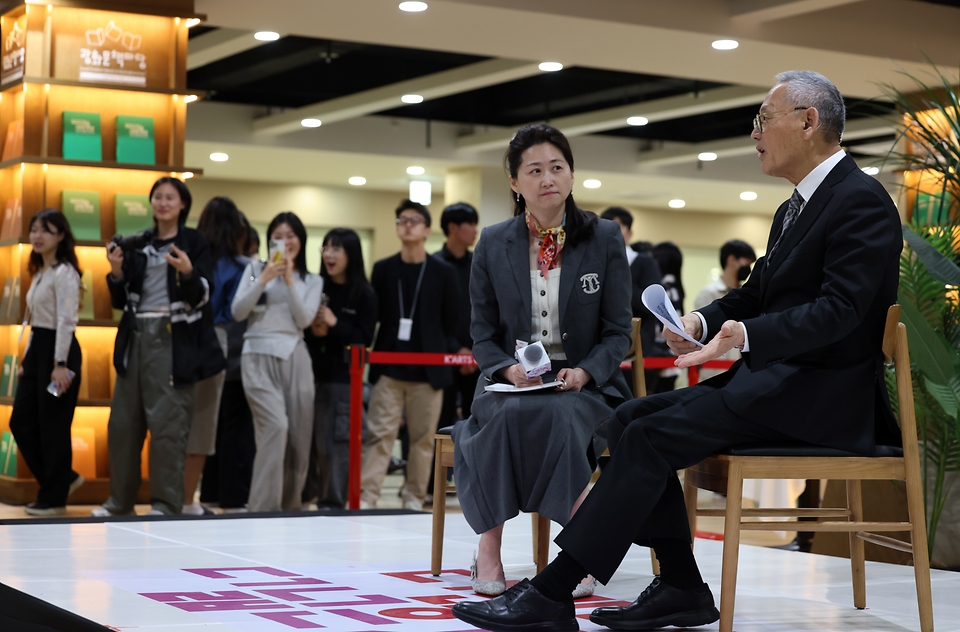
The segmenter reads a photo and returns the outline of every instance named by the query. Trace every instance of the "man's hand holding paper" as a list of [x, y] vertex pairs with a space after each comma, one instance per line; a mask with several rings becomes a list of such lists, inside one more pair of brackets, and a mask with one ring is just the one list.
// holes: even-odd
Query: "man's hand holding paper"
[[[681, 368], [687, 368], [705, 363], [721, 356], [734, 347], [741, 347], [744, 343], [744, 331], [740, 323], [734, 320], [727, 320], [722, 326], [719, 332], [708, 344], [698, 349], [692, 344], [672, 332], [663, 332], [669, 347], [681, 355], [674, 364]], [[683, 317], [684, 324], [689, 334], [694, 335], [691, 331], [689, 320], [697, 321], [695, 326], [697, 335], [702, 335], [699, 317], [695, 314], [690, 314]], [[681, 351], [679, 342], [676, 346], [670, 341], [674, 336], [687, 351]]]

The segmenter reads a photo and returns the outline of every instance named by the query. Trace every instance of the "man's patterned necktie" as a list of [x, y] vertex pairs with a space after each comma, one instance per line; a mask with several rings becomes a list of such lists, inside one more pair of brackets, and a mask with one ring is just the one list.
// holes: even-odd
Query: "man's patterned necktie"
[[783, 241], [785, 236], [795, 222], [804, 200], [797, 190], [795, 189], [789, 201], [780, 235], [768, 254], [766, 260], [768, 264]]

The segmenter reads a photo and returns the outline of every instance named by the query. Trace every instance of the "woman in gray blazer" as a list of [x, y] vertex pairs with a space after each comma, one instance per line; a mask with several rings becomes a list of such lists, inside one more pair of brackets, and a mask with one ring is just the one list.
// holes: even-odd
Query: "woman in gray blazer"
[[[456, 483], [461, 506], [468, 523], [480, 535], [479, 554], [472, 567], [473, 588], [481, 594], [496, 595], [504, 590], [505, 580], [499, 552], [503, 523], [521, 511], [536, 512], [564, 526], [584, 498], [595, 461], [594, 435], [620, 402], [632, 396], [618, 366], [629, 349], [630, 303], [630, 273], [618, 225], [578, 209], [572, 195], [574, 163], [569, 144], [561, 132], [546, 124], [522, 127], [512, 139], [504, 160], [515, 199], [515, 217], [485, 229], [475, 250], [470, 282], [473, 352], [482, 373], [470, 417], [454, 426]], [[514, 354], [519, 341], [543, 344], [551, 361], [551, 372], [529, 380]], [[559, 387], [518, 393], [484, 392], [484, 387], [494, 382], [526, 387], [555, 381], [563, 382]], [[592, 583], [582, 584], [575, 595], [592, 593]]]

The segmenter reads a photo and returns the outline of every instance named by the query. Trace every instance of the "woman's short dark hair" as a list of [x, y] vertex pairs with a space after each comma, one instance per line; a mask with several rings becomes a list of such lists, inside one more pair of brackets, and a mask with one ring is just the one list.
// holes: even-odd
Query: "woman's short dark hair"
[[[518, 177], [523, 152], [536, 145], [547, 144], [553, 145], [562, 153], [572, 173], [575, 169], [572, 151], [566, 137], [557, 129], [547, 124], [539, 123], [521, 127], [511, 140], [504, 158], [504, 168], [514, 180]], [[577, 207], [571, 191], [565, 202], [565, 208], [567, 240], [572, 247], [588, 239], [593, 235], [598, 219], [595, 214], [586, 212]], [[525, 210], [525, 201], [523, 196], [514, 196], [514, 216], [521, 215]]]
[[267, 239], [270, 239], [275, 229], [282, 224], [287, 224], [298, 238], [300, 241], [300, 250], [294, 261], [295, 267], [301, 278], [305, 279], [307, 273], [306, 256], [306, 249], [307, 237], [305, 229], [302, 223], [296, 214], [288, 211], [279, 213], [270, 223], [267, 230]]
[[[69, 222], [62, 212], [56, 209], [51, 208], [40, 211], [32, 217], [29, 225], [31, 230], [35, 224], [40, 223], [44, 230], [51, 233], [55, 232], [63, 234], [63, 238], [59, 243], [56, 253], [56, 261], [63, 263], [68, 263], [76, 269], [78, 274], [82, 274], [75, 251], [76, 243]], [[31, 276], [44, 266], [43, 256], [36, 252], [31, 252], [28, 264], [28, 270]]]
[[442, 230], [445, 236], [449, 236], [449, 225], [452, 224], [460, 225], [464, 223], [476, 224], [479, 223], [479, 217], [475, 208], [471, 205], [464, 202], [460, 202], [448, 206], [443, 209], [440, 221]]
[[431, 227], [431, 216], [428, 209], [422, 204], [408, 199], [403, 199], [395, 211], [396, 218], [399, 218], [402, 212], [406, 210], [412, 210], [418, 213], [424, 218], [426, 227]]
[[[355, 309], [364, 290], [368, 283], [365, 273], [361, 242], [359, 236], [354, 230], [347, 228], [333, 228], [324, 237], [322, 247], [335, 246], [343, 249], [347, 258], [346, 276], [347, 294], [346, 306]], [[325, 282], [325, 287], [332, 281], [322, 261], [320, 273]]]
[[149, 196], [151, 200], [156, 190], [164, 184], [169, 184], [176, 189], [184, 206], [179, 215], [178, 224], [182, 226], [186, 223], [192, 204], [192, 196], [186, 185], [179, 179], [167, 176], [158, 179], [151, 188]]
[[229, 197], [217, 196], [208, 201], [201, 213], [198, 223], [197, 228], [206, 237], [211, 249], [211, 254], [214, 260], [224, 257], [232, 258], [245, 253], [240, 252], [247, 239], [247, 225], [233, 201]]

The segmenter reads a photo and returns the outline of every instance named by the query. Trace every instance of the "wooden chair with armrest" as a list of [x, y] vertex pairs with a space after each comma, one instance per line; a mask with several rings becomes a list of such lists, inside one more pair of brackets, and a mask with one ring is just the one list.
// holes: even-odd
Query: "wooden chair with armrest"
[[[850, 543], [854, 604], [859, 610], [866, 607], [864, 541], [913, 553], [921, 632], [933, 632], [932, 601], [923, 494], [906, 326], [899, 322], [900, 306], [889, 307], [882, 347], [885, 361], [895, 368], [903, 449], [878, 445], [877, 456], [864, 456], [810, 445], [751, 445], [737, 446], [685, 470], [684, 491], [691, 532], [695, 531], [697, 516], [721, 516], [725, 517], [721, 581], [720, 632], [732, 632], [740, 535], [741, 530], [786, 530], [848, 532]], [[847, 507], [811, 509], [742, 509], [743, 479], [793, 479], [809, 478], [846, 480]], [[861, 480], [905, 480], [909, 520], [905, 522], [866, 522], [862, 516]], [[697, 488], [727, 494], [724, 510], [697, 509]], [[759, 517], [799, 518], [804, 517], [827, 518], [814, 522], [751, 522], [742, 519]], [[911, 542], [905, 542], [872, 532], [911, 532]]]
[[[439, 429], [435, 437], [434, 501], [433, 510], [431, 573], [435, 576], [439, 576], [441, 572], [443, 548], [443, 537], [445, 521], [446, 493], [456, 488], [447, 481], [447, 468], [454, 466], [454, 443], [450, 433], [451, 428]], [[534, 559], [538, 574], [548, 564], [550, 537], [550, 520], [536, 513], [531, 513], [533, 524], [532, 542]], [[643, 359], [639, 334], [640, 326], [640, 318], [633, 318], [631, 325], [631, 347], [625, 360], [632, 363], [634, 392], [641, 396], [646, 395], [643, 371]]]

